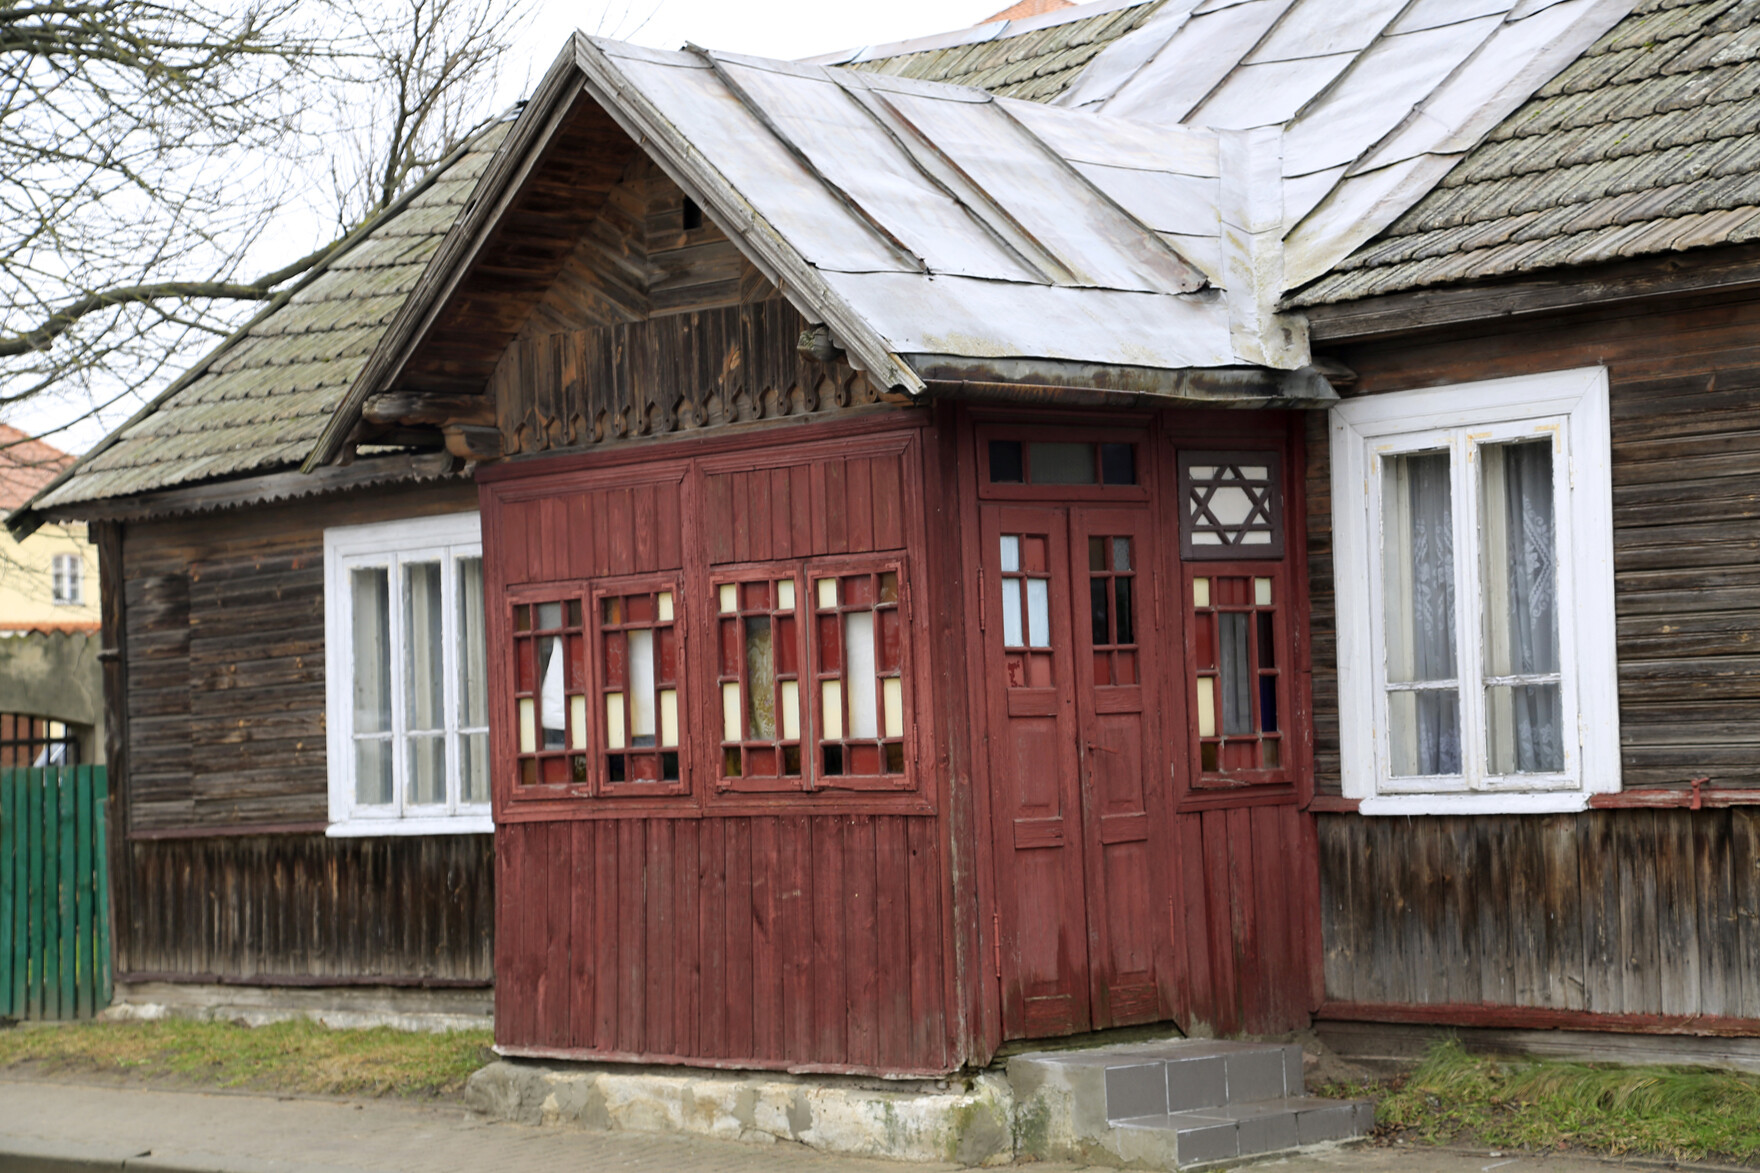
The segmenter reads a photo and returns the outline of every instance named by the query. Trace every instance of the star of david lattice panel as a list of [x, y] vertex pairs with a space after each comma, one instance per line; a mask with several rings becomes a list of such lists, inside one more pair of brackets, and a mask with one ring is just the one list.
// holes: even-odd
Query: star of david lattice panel
[[1280, 456], [1277, 451], [1213, 452], [1187, 450], [1180, 453], [1181, 551], [1185, 560], [1278, 559], [1284, 555], [1284, 538]]

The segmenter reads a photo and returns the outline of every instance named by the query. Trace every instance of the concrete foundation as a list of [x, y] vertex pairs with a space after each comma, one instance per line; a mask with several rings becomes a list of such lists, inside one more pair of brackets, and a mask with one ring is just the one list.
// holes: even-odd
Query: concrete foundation
[[487, 988], [431, 989], [396, 987], [281, 987], [152, 982], [116, 984], [112, 1005], [98, 1016], [108, 1020], [151, 1020], [168, 1017], [237, 1022], [252, 1026], [304, 1018], [335, 1028], [362, 1028], [384, 1026], [410, 1031], [491, 1030], [493, 1026], [493, 991]]
[[475, 1073], [467, 1085], [466, 1102], [472, 1110], [494, 1119], [621, 1131], [671, 1132], [758, 1143], [795, 1142], [826, 1153], [919, 1162], [951, 1162], [967, 1166], [1006, 1163], [1012, 1159], [1011, 1095], [1006, 1081], [994, 1075], [892, 1088], [855, 1081], [805, 1080], [749, 1073], [645, 1071], [621, 1067], [500, 1060]]

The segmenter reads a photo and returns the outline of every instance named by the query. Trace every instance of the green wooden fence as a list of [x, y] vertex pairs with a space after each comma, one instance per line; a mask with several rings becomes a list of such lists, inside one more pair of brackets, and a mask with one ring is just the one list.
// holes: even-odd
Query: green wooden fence
[[102, 765], [64, 768], [0, 770], [0, 1016], [25, 1019], [67, 1019], [89, 1017], [110, 1003], [111, 969], [106, 824], [107, 775]]

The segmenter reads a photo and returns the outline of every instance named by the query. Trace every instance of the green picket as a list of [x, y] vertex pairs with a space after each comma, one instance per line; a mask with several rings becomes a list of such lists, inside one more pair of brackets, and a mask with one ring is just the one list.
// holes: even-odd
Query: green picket
[[77, 919], [74, 948], [77, 983], [75, 1012], [78, 1017], [89, 1017], [95, 1013], [95, 992], [92, 906], [95, 894], [92, 852], [92, 769], [81, 765], [75, 775], [76, 822], [79, 830], [75, 876]]
[[10, 940], [13, 962], [12, 1014], [21, 1019], [28, 1014], [28, 945], [30, 933], [29, 916], [29, 786], [21, 773], [14, 771], [12, 775], [14, 819], [7, 836], [12, 842], [13, 873], [13, 934]]
[[15, 787], [11, 770], [0, 771], [0, 1017], [16, 1017], [13, 999], [13, 925], [14, 854], [12, 829], [17, 819], [13, 804]]
[[39, 770], [29, 769], [25, 774], [29, 808], [26, 827], [28, 856], [27, 867], [29, 893], [28, 897], [29, 937], [26, 948], [27, 978], [27, 1017], [37, 1019], [45, 1017], [43, 973], [46, 933], [43, 881], [44, 868], [43, 801], [44, 796]]
[[109, 896], [107, 831], [109, 807], [108, 801], [107, 768], [94, 771], [93, 799], [94, 887], [97, 897], [94, 917], [96, 962], [95, 970], [100, 993], [93, 1012], [108, 1006], [113, 995], [111, 949], [111, 917]]
[[78, 940], [76, 902], [77, 872], [75, 790], [76, 771], [63, 769], [52, 772], [53, 784], [59, 800], [59, 922], [61, 926], [56, 954], [60, 976], [59, 1001], [59, 1017], [70, 1019], [78, 1016], [76, 993]]

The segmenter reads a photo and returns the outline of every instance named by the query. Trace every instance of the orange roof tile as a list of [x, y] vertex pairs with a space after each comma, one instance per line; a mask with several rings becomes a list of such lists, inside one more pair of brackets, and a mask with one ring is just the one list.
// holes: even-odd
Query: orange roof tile
[[1016, 20], [1045, 14], [1074, 6], [1073, 0], [1018, 0], [1020, 1], [977, 23], [984, 24], [1006, 20]]
[[27, 433], [0, 422], [0, 512], [8, 511], [22, 504], [63, 470], [73, 460], [71, 456], [42, 441], [31, 439]]

